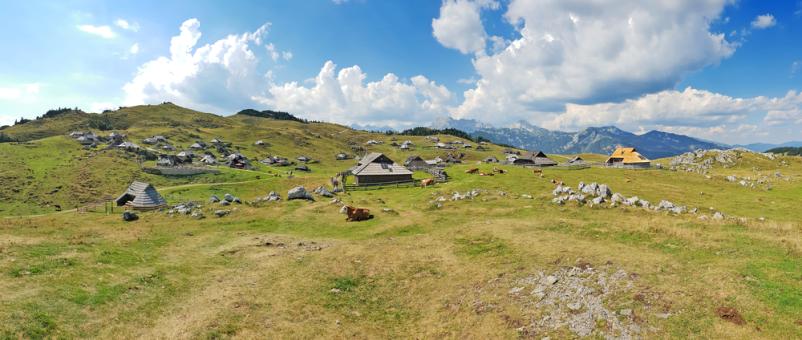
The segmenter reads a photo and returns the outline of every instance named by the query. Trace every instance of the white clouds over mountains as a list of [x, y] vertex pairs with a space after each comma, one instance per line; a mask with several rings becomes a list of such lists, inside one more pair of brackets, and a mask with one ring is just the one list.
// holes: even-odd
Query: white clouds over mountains
[[[740, 42], [729, 42], [725, 35], [711, 30], [711, 24], [719, 18], [724, 8], [733, 2], [726, 0], [685, 0], [681, 1], [637, 0], [593, 1], [541, 0], [511, 0], [503, 16], [515, 29], [519, 36], [488, 50], [486, 41], [498, 41], [500, 37], [487, 37], [480, 16], [490, 8], [485, 1], [459, 0], [443, 0], [439, 17], [432, 22], [433, 34], [442, 45], [464, 53], [475, 52], [473, 63], [478, 79], [474, 87], [464, 92], [464, 101], [449, 110], [452, 117], [472, 118], [497, 124], [524, 120], [550, 128], [572, 130], [591, 126], [614, 125], [631, 130], [658, 129], [696, 134], [707, 138], [728, 139], [741, 135], [761, 133], [755, 124], [765, 125], [800, 124], [802, 120], [800, 94], [793, 92], [782, 98], [736, 98], [691, 88], [679, 92], [673, 89], [687, 74], [718, 63], [732, 55]], [[753, 29], [765, 29], [777, 24], [771, 14], [757, 16], [751, 24]]]
[[658, 128], [663, 130], [684, 133], [692, 133], [697, 136], [717, 139], [737, 137], [720, 135], [726, 131], [734, 134], [745, 133], [757, 133], [756, 129], [744, 129], [755, 124], [776, 126], [781, 125], [791, 126], [802, 123], [802, 93], [790, 91], [783, 97], [775, 98], [762, 97], [736, 98], [689, 87], [682, 91], [667, 90], [616, 103], [602, 103], [590, 105], [567, 104], [564, 111], [545, 121], [543, 125], [550, 128], [577, 129], [589, 126], [614, 125], [633, 131]]
[[279, 50], [274, 44], [263, 41], [268, 32], [269, 23], [252, 32], [230, 35], [212, 43], [196, 47], [201, 36], [200, 23], [197, 19], [189, 19], [180, 26], [180, 34], [171, 39], [169, 56], [159, 57], [140, 66], [134, 78], [123, 87], [126, 95], [124, 106], [169, 101], [177, 104], [211, 112], [228, 113], [259, 104], [300, 114], [307, 118], [348, 123], [361, 121], [380, 122], [394, 126], [426, 123], [433, 117], [446, 113], [452, 96], [448, 89], [422, 76], [417, 76], [405, 81], [390, 72], [379, 81], [365, 82], [367, 76], [358, 65], [336, 71], [336, 65], [330, 61], [325, 63], [310, 88], [294, 82], [276, 84], [272, 82], [269, 70], [267, 77], [260, 72], [257, 46], [262, 46], [273, 61], [290, 60], [293, 53]]
[[498, 53], [476, 56], [473, 64], [480, 78], [475, 88], [464, 93], [465, 100], [453, 113], [458, 116], [476, 118], [488, 111], [503, 112], [513, 121], [528, 117], [532, 111], [554, 111], [569, 103], [594, 103], [620, 100], [671, 88], [688, 73], [718, 62], [732, 54], [735, 48], [724, 36], [709, 31], [710, 21], [718, 17], [725, 4], [725, 0], [683, 1], [678, 2], [627, 0], [617, 1], [613, 4], [596, 2], [536, 0], [512, 0], [504, 16], [508, 22], [516, 27], [520, 36]]
[[[690, 87], [680, 91], [673, 89], [686, 75], [731, 57], [739, 44], [710, 29], [730, 0], [626, 0], [604, 1], [540, 0], [512, 0], [503, 6], [496, 0], [443, 0], [438, 17], [432, 20], [432, 36], [442, 45], [472, 57], [474, 72], [461, 99], [444, 86], [420, 74], [405, 80], [390, 72], [372, 81], [359, 65], [338, 69], [333, 61], [327, 61], [309, 84], [296, 82], [276, 83], [269, 63], [289, 62], [294, 55], [266, 41], [269, 23], [252, 32], [237, 34], [200, 46], [200, 22], [193, 18], [182, 23], [179, 34], [170, 40], [170, 53], [141, 65], [133, 79], [124, 86], [126, 105], [168, 101], [206, 111], [228, 113], [247, 107], [263, 107], [288, 111], [310, 119], [398, 127], [426, 125], [437, 117], [472, 118], [502, 126], [522, 119], [548, 128], [574, 130], [590, 126], [615, 125], [630, 130], [659, 129], [726, 141], [745, 136], [754, 137], [766, 131], [762, 126], [784, 129], [802, 124], [802, 94], [793, 91], [780, 98], [736, 98]], [[516, 33], [511, 37], [490, 36], [483, 25], [482, 14], [498, 12]], [[772, 15], [759, 16], [751, 26], [765, 28], [777, 24]]]

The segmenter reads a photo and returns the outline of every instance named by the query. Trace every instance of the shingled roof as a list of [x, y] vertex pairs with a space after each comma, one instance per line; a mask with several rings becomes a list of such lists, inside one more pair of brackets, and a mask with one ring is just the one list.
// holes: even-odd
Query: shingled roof
[[125, 205], [130, 206], [135, 209], [142, 210], [156, 209], [166, 205], [166, 201], [164, 199], [151, 184], [145, 182], [135, 181], [130, 184], [125, 193], [124, 193], [116, 199], [116, 204], [119, 206]]
[[641, 164], [650, 163], [650, 160], [638, 153], [636, 149], [632, 147], [618, 147], [611, 155], [606, 162], [609, 163], [620, 162], [624, 164]]
[[352, 171], [353, 174], [361, 176], [368, 175], [385, 175], [389, 174], [404, 175], [410, 175], [413, 173], [404, 167], [396, 163], [385, 155], [381, 153], [370, 153], [361, 159]]
[[527, 152], [523, 155], [518, 158], [521, 159], [528, 159], [532, 161], [534, 165], [543, 166], [548, 166], [557, 165], [557, 162], [547, 157], [546, 154], [541, 151], [535, 152]]

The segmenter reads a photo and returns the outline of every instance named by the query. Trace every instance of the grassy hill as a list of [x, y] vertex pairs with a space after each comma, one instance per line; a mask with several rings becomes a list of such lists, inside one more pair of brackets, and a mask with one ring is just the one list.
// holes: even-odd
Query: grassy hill
[[[2, 175], [7, 185], [0, 189], [0, 215], [14, 215], [53, 212], [56, 204], [64, 208], [101, 201], [103, 197], [119, 195], [133, 179], [146, 180], [161, 188], [192, 183], [238, 182], [283, 174], [292, 168], [272, 168], [256, 162], [270, 155], [279, 155], [293, 160], [302, 155], [320, 161], [310, 165], [314, 177], [327, 178], [354, 165], [354, 160], [340, 161], [335, 160], [336, 153], [345, 152], [353, 157], [357, 154], [351, 147], [361, 147], [368, 151], [384, 152], [399, 163], [414, 154], [428, 158], [443, 157], [448, 153], [432, 147], [423, 136], [391, 136], [358, 131], [340, 125], [325, 123], [306, 123], [285, 119], [280, 120], [242, 114], [225, 117], [194, 111], [165, 102], [165, 104], [130, 107], [101, 114], [71, 113], [48, 119], [37, 120], [3, 129], [5, 134], [19, 140], [29, 141], [17, 143], [0, 143], [0, 162], [10, 170]], [[232, 144], [231, 150], [241, 153], [252, 160], [253, 172], [216, 167], [222, 174], [175, 178], [151, 175], [142, 171], [142, 167], [156, 165], [153, 161], [139, 163], [135, 155], [101, 145], [96, 148], [86, 149], [66, 135], [73, 131], [91, 131], [99, 135], [115, 132], [127, 135], [128, 140], [143, 146], [142, 140], [155, 135], [163, 135], [177, 148], [176, 152], [187, 149], [195, 141], [209, 141], [216, 138]], [[476, 151], [472, 149], [454, 150], [465, 154], [466, 161], [478, 161], [491, 154], [501, 157], [501, 147], [489, 146], [490, 151]], [[394, 139], [398, 141], [411, 140], [418, 146], [411, 151], [402, 151], [390, 145]], [[101, 120], [121, 129], [102, 130], [90, 128], [91, 120]], [[382, 140], [384, 144], [372, 146], [364, 145], [370, 139]], [[451, 136], [439, 135], [445, 140], [466, 140]], [[264, 146], [253, 145], [258, 139], [266, 142]], [[29, 140], [34, 136], [48, 136], [40, 139]]]
[[[486, 176], [466, 174], [469, 167], [492, 173], [493, 165], [475, 163], [490, 154], [502, 159], [502, 147], [490, 145], [488, 151], [465, 150], [467, 163], [446, 168], [452, 180], [427, 188], [388, 188], [338, 194], [343, 203], [371, 209], [374, 220], [346, 223], [338, 205], [316, 195], [316, 202], [286, 201], [287, 190], [299, 184], [309, 189], [328, 183], [328, 177], [355, 164], [333, 158], [338, 151], [352, 154], [352, 144], [385, 153], [398, 162], [413, 153], [429, 158], [444, 154], [421, 136], [392, 136], [356, 131], [336, 124], [299, 122], [242, 115], [221, 117], [168, 105], [132, 107], [104, 114], [135, 142], [161, 133], [180, 149], [198, 140], [223, 139], [251, 159], [277, 154], [292, 159], [303, 154], [321, 162], [309, 165], [313, 172], [287, 176], [287, 169], [257, 165], [254, 170], [218, 169], [221, 173], [175, 178], [145, 174], [134, 156], [118, 150], [85, 149], [63, 132], [27, 142], [0, 144], [1, 190], [0, 215], [42, 215], [0, 217], [0, 297], [0, 338], [491, 338], [542, 337], [561, 338], [623, 336], [650, 338], [802, 338], [802, 210], [802, 158], [734, 152], [724, 163], [715, 163], [715, 152], [692, 160], [713, 165], [703, 171], [670, 170], [671, 159], [656, 160], [664, 169], [628, 170], [595, 167], [579, 170], [547, 167], [540, 176], [530, 169], [497, 165], [509, 173]], [[202, 202], [205, 220], [157, 212], [141, 213], [138, 221], [125, 223], [118, 214], [65, 212], [53, 213], [52, 203], [67, 207], [119, 192], [135, 177], [153, 182], [171, 205], [191, 200]], [[555, 180], [576, 188], [579, 181], [604, 183], [627, 197], [638, 196], [654, 203], [664, 200], [700, 209], [698, 213], [673, 214], [636, 208], [551, 203]], [[286, 200], [224, 207], [206, 202], [210, 195], [230, 193], [250, 202], [275, 190]], [[417, 150], [404, 152], [390, 145], [393, 139], [414, 141]], [[453, 192], [463, 193], [477, 189], [476, 198], [452, 201]], [[582, 154], [590, 162], [604, 161], [604, 155]], [[231, 209], [230, 215], [216, 219], [214, 210]], [[5, 129], [9, 134], [22, 135], [23, 126]], [[57, 127], [73, 123], [53, 121], [40, 124]], [[370, 138], [385, 142], [374, 146], [363, 145]], [[48, 134], [29, 125], [23, 132]], [[713, 212], [722, 212], [726, 219], [712, 220]], [[560, 162], [575, 155], [551, 155]], [[259, 138], [269, 145], [253, 145]]]

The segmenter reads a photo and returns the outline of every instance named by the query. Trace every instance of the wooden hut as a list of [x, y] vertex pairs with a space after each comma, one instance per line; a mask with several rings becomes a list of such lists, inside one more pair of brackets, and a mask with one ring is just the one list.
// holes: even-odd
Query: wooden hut
[[115, 200], [117, 206], [126, 206], [136, 210], [154, 210], [166, 206], [166, 202], [164, 199], [151, 184], [139, 181], [135, 181], [130, 184], [126, 191]]
[[429, 165], [422, 157], [415, 155], [407, 158], [405, 162], [404, 161], [404, 166], [408, 168], [409, 169], [417, 170], [424, 169], [431, 167], [430, 163]]
[[516, 165], [545, 167], [557, 165], [557, 162], [549, 158], [541, 151], [535, 152], [528, 152], [513, 160], [512, 164]]
[[361, 159], [355, 167], [351, 169], [351, 173], [355, 176], [357, 185], [366, 185], [389, 184], [409, 182], [413, 182], [413, 172], [403, 166], [398, 164], [382, 153], [370, 153]]
[[586, 164], [584, 160], [581, 156], [574, 156], [570, 161], [569, 159], [568, 164], [573, 165], [582, 165]]
[[650, 160], [643, 156], [633, 147], [617, 147], [616, 149], [606, 161], [606, 165], [611, 167], [634, 168], [650, 168]]

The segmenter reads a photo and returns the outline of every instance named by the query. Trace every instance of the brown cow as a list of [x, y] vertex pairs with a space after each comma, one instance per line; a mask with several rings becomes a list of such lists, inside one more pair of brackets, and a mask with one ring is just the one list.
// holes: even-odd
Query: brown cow
[[347, 214], [346, 221], [362, 221], [367, 220], [373, 218], [373, 215], [369, 215], [369, 209], [361, 208], [355, 208], [350, 206], [346, 206]]
[[473, 168], [466, 170], [465, 173], [470, 174], [475, 174], [479, 172], [479, 169], [477, 168]]
[[536, 174], [542, 174], [542, 169], [533, 169], [533, 173]]
[[421, 182], [421, 187], [424, 188], [434, 184], [434, 179], [430, 178], [426, 179], [423, 179]]

